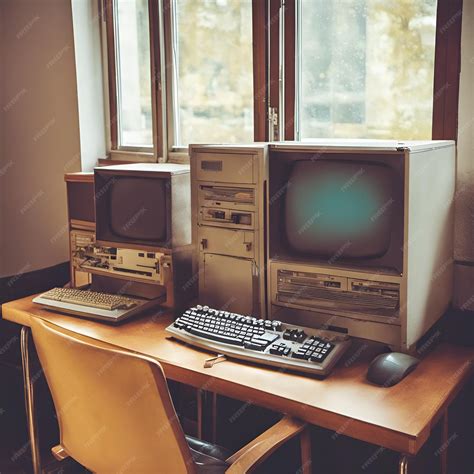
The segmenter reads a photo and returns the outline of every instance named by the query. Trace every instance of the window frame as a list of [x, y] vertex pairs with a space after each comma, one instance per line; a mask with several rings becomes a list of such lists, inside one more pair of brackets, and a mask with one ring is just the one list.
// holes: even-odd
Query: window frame
[[[152, 89], [152, 119], [153, 149], [136, 147], [120, 146], [118, 138], [118, 121], [117, 66], [115, 45], [114, 8], [114, 0], [103, 0], [101, 5], [104, 28], [105, 59], [107, 63], [106, 86], [108, 93], [108, 115], [109, 151], [111, 158], [129, 160], [160, 161], [168, 161], [171, 154], [173, 161], [188, 161], [187, 147], [175, 147], [174, 140], [173, 77], [173, 68], [165, 66], [173, 64], [172, 39], [172, 0], [148, 0], [150, 41], [150, 69]], [[252, 40], [254, 120], [254, 141], [266, 141], [268, 137], [267, 114], [267, 96], [268, 84], [267, 65], [268, 45], [266, 29], [268, 11], [267, 6], [269, 0], [252, 0]]]
[[102, 15], [105, 26], [105, 51], [107, 68], [108, 116], [109, 152], [113, 158], [119, 161], [125, 160], [153, 162], [161, 160], [163, 147], [162, 121], [158, 120], [162, 110], [161, 83], [161, 57], [159, 43], [159, 35], [160, 31], [158, 17], [159, 17], [158, 2], [154, 0], [148, 0], [149, 33], [150, 37], [150, 68], [152, 112], [152, 146], [146, 147], [119, 145], [119, 110], [118, 103], [119, 97], [117, 79], [117, 65], [115, 23], [115, 0], [103, 0], [102, 9]]
[[433, 100], [432, 139], [442, 139], [457, 140], [460, 77], [461, 65], [461, 35], [463, 0], [438, 0], [437, 13], [434, 77]]
[[[252, 49], [253, 71], [254, 137], [255, 142], [267, 140], [268, 133], [267, 126], [267, 92], [268, 88], [267, 61], [267, 0], [252, 0]], [[175, 60], [173, 53], [173, 49], [175, 29], [175, 14], [173, 10], [174, 0], [161, 0], [163, 4], [164, 17], [164, 52], [166, 60], [166, 81], [168, 85], [166, 93], [167, 101], [167, 110], [166, 117], [167, 129], [168, 151], [173, 157], [182, 161], [187, 152], [187, 147], [180, 147], [175, 144], [175, 127], [177, 126], [175, 114], [175, 94], [174, 87], [176, 83], [174, 78]]]
[[[120, 159], [134, 160], [142, 156], [145, 161], [167, 161], [171, 156], [174, 161], [186, 162], [187, 158], [187, 147], [176, 147], [174, 143], [173, 77], [172, 67], [166, 66], [173, 64], [172, 39], [172, 0], [149, 0], [150, 39], [152, 94], [153, 150], [146, 148], [120, 146], [118, 140], [118, 105], [114, 18], [114, 0], [103, 0], [104, 39], [107, 70], [106, 86], [108, 90], [108, 116], [109, 149], [110, 155]], [[267, 32], [267, 4], [269, 0], [252, 0], [252, 38], [254, 106], [254, 141], [266, 141], [268, 137], [267, 117], [268, 89], [267, 47], [268, 43]]]
[[[297, 25], [297, 0], [252, 0], [252, 31], [254, 126], [254, 141], [296, 140], [296, 97], [299, 92], [296, 71]], [[153, 148], [126, 147], [118, 145], [118, 116], [114, 21], [114, 0], [102, 0], [104, 53], [107, 66], [104, 70], [105, 86], [108, 92], [108, 113], [109, 152], [112, 159], [138, 161], [166, 161], [185, 162], [189, 160], [186, 147], [177, 147], [174, 143], [174, 129], [175, 123], [173, 97], [173, 43], [172, 8], [173, 0], [148, 0], [150, 29], [150, 68], [152, 91]], [[459, 91], [462, 10], [463, 0], [438, 0], [435, 51], [432, 128], [432, 139], [457, 139], [457, 122]]]

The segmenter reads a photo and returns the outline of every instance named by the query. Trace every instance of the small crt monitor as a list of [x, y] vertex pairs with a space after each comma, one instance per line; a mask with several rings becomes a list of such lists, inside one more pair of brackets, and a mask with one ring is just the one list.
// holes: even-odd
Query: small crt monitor
[[188, 165], [163, 164], [136, 164], [111, 166], [95, 169], [94, 180], [95, 190], [96, 228], [96, 239], [98, 243], [129, 247], [172, 248], [179, 245], [187, 245], [191, 242], [190, 219], [190, 177]]
[[332, 258], [340, 253], [346, 259], [363, 259], [381, 257], [387, 253], [390, 247], [393, 228], [393, 170], [382, 163], [322, 159], [313, 161], [308, 160], [296, 161], [292, 164], [288, 181], [284, 211], [283, 225], [288, 245], [292, 252], [312, 257]]

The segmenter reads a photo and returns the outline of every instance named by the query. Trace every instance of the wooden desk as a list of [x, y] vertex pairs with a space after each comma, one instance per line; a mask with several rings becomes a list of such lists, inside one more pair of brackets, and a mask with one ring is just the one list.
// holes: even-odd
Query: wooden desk
[[225, 361], [207, 369], [203, 367], [204, 362], [212, 354], [185, 345], [169, 338], [164, 329], [173, 321], [169, 312], [146, 316], [115, 326], [67, 316], [45, 310], [32, 303], [30, 297], [4, 304], [2, 308], [4, 319], [23, 325], [22, 344], [27, 345], [27, 331], [32, 317], [39, 317], [70, 331], [132, 351], [153, 357], [161, 363], [168, 378], [206, 390], [286, 413], [341, 434], [401, 452], [400, 472], [406, 472], [407, 455], [415, 455], [427, 440], [433, 427], [447, 412], [448, 406], [474, 372], [474, 348], [470, 348], [441, 344], [423, 360], [415, 371], [394, 387], [386, 388], [371, 385], [365, 379], [368, 363], [374, 355], [369, 346], [362, 346], [339, 363], [331, 375], [323, 380], [234, 361]]

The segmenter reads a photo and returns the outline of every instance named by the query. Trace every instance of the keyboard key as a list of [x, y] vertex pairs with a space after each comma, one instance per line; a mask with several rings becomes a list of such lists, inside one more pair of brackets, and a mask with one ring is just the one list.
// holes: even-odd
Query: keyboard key
[[176, 327], [180, 329], [184, 328], [187, 325], [181, 321], [182, 320], [178, 320], [180, 319], [176, 320], [174, 324], [175, 326]]
[[228, 336], [216, 333], [213, 333], [196, 328], [189, 328], [189, 332], [194, 335], [209, 339], [228, 344], [237, 345], [242, 346], [242, 339], [234, 336]]
[[270, 346], [269, 352], [272, 354], [277, 354], [278, 352], [278, 347], [280, 347], [276, 344], [274, 344]]
[[253, 340], [244, 343], [244, 347], [247, 349], [255, 350], [259, 351], [263, 351], [268, 346], [265, 344], [261, 344]]
[[275, 320], [273, 321], [272, 322], [272, 326], [274, 331], [281, 331], [282, 327], [282, 325], [281, 321]]
[[304, 360], [308, 360], [310, 356], [305, 353], [306, 352], [301, 352], [297, 351], [292, 354], [292, 358], [300, 359]]
[[267, 342], [267, 345], [278, 339], [278, 335], [270, 333], [266, 333], [265, 332], [261, 333], [256, 337], [260, 340]]

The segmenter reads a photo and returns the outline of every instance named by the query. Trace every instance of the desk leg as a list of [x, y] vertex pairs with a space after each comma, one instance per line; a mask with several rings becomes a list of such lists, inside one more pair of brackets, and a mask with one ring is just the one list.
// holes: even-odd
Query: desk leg
[[404, 454], [402, 454], [400, 455], [399, 466], [399, 474], [408, 474], [408, 456]]
[[441, 474], [447, 474], [448, 470], [447, 471], [448, 461], [448, 446], [449, 442], [448, 439], [449, 433], [448, 412], [447, 408], [442, 419], [441, 448], [442, 451], [440, 455], [440, 460]]
[[312, 462], [311, 439], [311, 434], [310, 427], [306, 427], [302, 432], [300, 436], [301, 461], [302, 465], [300, 472], [303, 474], [311, 474], [312, 470]]
[[20, 339], [23, 376], [25, 403], [26, 413], [32, 458], [33, 470], [34, 474], [41, 474], [41, 468], [39, 442], [37, 430], [34, 401], [34, 390], [33, 381], [31, 376], [29, 352], [29, 344], [31, 331], [29, 327], [23, 325], [21, 332], [21, 339]]
[[197, 402], [197, 435], [198, 439], [202, 439], [203, 433], [203, 399], [204, 391], [201, 389], [197, 388], [196, 390]]
[[211, 394], [212, 399], [211, 424], [211, 440], [214, 445], [217, 441], [217, 395], [214, 391]]

